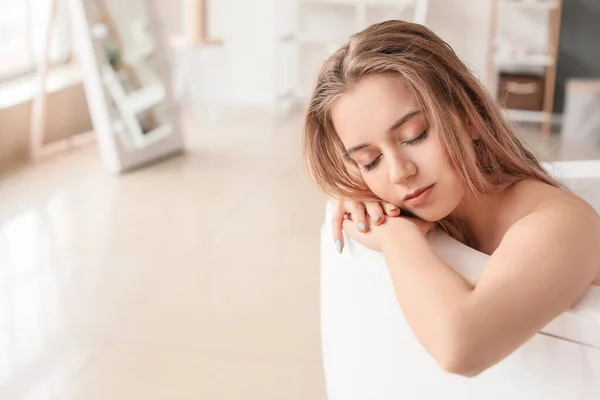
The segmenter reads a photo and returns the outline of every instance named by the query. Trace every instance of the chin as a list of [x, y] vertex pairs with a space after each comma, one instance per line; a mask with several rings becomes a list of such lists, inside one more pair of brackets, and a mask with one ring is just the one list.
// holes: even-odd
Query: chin
[[431, 209], [426, 209], [411, 211], [413, 210], [407, 210], [407, 214], [409, 213], [423, 220], [430, 222], [437, 222], [449, 216], [454, 209], [439, 208], [431, 207]]

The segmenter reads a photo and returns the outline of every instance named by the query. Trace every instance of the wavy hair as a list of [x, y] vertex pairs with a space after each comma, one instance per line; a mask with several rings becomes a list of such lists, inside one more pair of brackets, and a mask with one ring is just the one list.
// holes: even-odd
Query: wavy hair
[[[332, 106], [339, 97], [350, 91], [365, 77], [377, 75], [400, 80], [414, 97], [423, 112], [427, 126], [436, 129], [449, 166], [456, 172], [470, 193], [479, 196], [503, 189], [515, 182], [527, 178], [536, 179], [558, 187], [562, 186], [546, 172], [532, 152], [519, 140], [512, 126], [504, 119], [498, 106], [478, 79], [458, 57], [450, 46], [429, 29], [421, 25], [403, 21], [393, 20], [375, 24], [350, 37], [349, 41], [326, 60], [322, 67], [306, 113], [303, 142], [306, 165], [311, 178], [327, 195], [337, 198], [351, 198], [364, 201], [378, 200], [363, 181], [354, 163], [344, 158], [344, 147], [334, 128], [331, 113]], [[464, 231], [449, 217], [439, 222], [443, 229], [458, 240], [465, 241]], [[471, 132], [478, 138], [473, 141]]]

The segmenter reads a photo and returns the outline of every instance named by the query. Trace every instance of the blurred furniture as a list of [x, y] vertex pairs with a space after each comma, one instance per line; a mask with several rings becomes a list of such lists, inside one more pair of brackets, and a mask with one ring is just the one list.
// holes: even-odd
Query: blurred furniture
[[[383, 254], [373, 251], [346, 237], [346, 245], [342, 254], [338, 254], [331, 235], [331, 205], [329, 203], [321, 232], [321, 343], [328, 400], [387, 400], [391, 399], [454, 400], [505, 400], [556, 399], [597, 400], [600, 388], [600, 287], [591, 286], [578, 303], [552, 321], [508, 357], [475, 377], [467, 378], [445, 372], [421, 345], [403, 314]], [[556, 162], [545, 167], [600, 212], [600, 161]], [[475, 284], [483, 269], [488, 256], [464, 245], [439, 231], [428, 235], [428, 240], [434, 250], [452, 268], [470, 282]]]
[[182, 9], [182, 19], [184, 23], [183, 36], [172, 38], [170, 44], [174, 51], [174, 96], [179, 102], [189, 104], [197, 115], [205, 110], [210, 119], [216, 119], [219, 115], [224, 102], [224, 73], [225, 69], [223, 45], [222, 40], [211, 37], [209, 32], [208, 5], [206, 0], [185, 0]]
[[33, 160], [39, 157], [43, 150], [46, 113], [46, 105], [47, 95], [46, 90], [48, 67], [49, 62], [48, 57], [51, 35], [57, 12], [57, 0], [51, 0], [49, 5], [50, 9], [46, 23], [45, 29], [46, 31], [43, 40], [41, 59], [38, 68], [38, 90], [37, 94], [34, 98], [32, 109], [30, 139], [30, 158]]
[[[280, 9], [279, 13], [283, 15], [291, 22], [287, 31], [283, 28], [279, 30], [279, 34], [277, 50], [283, 59], [292, 59], [297, 65], [278, 66], [277, 70], [294, 70], [297, 77], [282, 78], [279, 85], [284, 88], [279, 95], [286, 95], [304, 99], [308, 98], [315, 82], [320, 65], [330, 54], [346, 43], [351, 35], [362, 30], [375, 23], [391, 19], [400, 19], [425, 24], [428, 7], [428, 0], [296, 0], [288, 5], [286, 9]], [[290, 43], [296, 48], [289, 48]]]
[[562, 127], [561, 132], [561, 141], [568, 142], [596, 147], [600, 147], [600, 79], [590, 79], [583, 78], [568, 80], [566, 86], [566, 93]]
[[182, 19], [184, 22], [184, 39], [186, 43], [195, 45], [216, 44], [222, 44], [222, 41], [214, 38], [211, 38], [209, 34], [208, 7], [207, 0], [186, 0], [183, 2], [182, 13]]
[[72, 27], [76, 41], [75, 49], [83, 74], [84, 85], [101, 158], [105, 166], [110, 172], [119, 173], [183, 152], [184, 144], [179, 119], [179, 107], [173, 97], [170, 83], [171, 77], [167, 48], [159, 31], [159, 22], [154, 0], [131, 0], [125, 8], [120, 0], [69, 0]]
[[51, 89], [49, 80], [50, 58], [50, 48], [53, 31], [57, 22], [58, 12], [59, 0], [50, 0], [48, 3], [48, 17], [43, 28], [44, 32], [39, 62], [36, 73], [37, 82], [37, 86], [34, 90], [30, 119], [29, 152], [29, 157], [30, 161], [36, 161], [42, 156], [60, 151], [82, 144], [90, 143], [93, 139], [93, 132], [86, 131], [73, 136], [69, 136], [54, 140], [47, 138], [47, 130], [48, 100]]
[[223, 46], [217, 41], [210, 41], [202, 43], [188, 43], [184, 37], [174, 37], [170, 42], [174, 52], [174, 78], [173, 83], [174, 95], [178, 102], [189, 106], [195, 117], [206, 117], [211, 120], [215, 120], [220, 116], [226, 100], [227, 89], [225, 57]]
[[[502, 85], [503, 81], [499, 79], [500, 73], [505, 77], [513, 73], [512, 88], [526, 80], [531, 84], [531, 78], [522, 79], [519, 83], [518, 77], [523, 77], [524, 72], [527, 76], [538, 75], [544, 83], [543, 90], [543, 103], [541, 109], [534, 111], [531, 107], [519, 108], [506, 107], [506, 113], [509, 118], [518, 122], [541, 122], [542, 132], [549, 134], [551, 128], [558, 48], [562, 0], [494, 0], [491, 20], [488, 53], [488, 75], [487, 80], [494, 86]], [[530, 38], [524, 35], [511, 41], [501, 37], [498, 29], [502, 22], [510, 20], [514, 23], [515, 15], [526, 14], [533, 20], [540, 18], [539, 13], [545, 13], [545, 48], [543, 52], [538, 46], [529, 46], [527, 42]], [[536, 26], [530, 21], [520, 25], [528, 29]], [[499, 88], [496, 93], [510, 93], [510, 88]], [[504, 98], [499, 98], [501, 104]], [[539, 97], [539, 90], [535, 93]]]
[[60, 152], [86, 144], [90, 144], [95, 141], [80, 71], [74, 63], [52, 67], [48, 73], [45, 93], [46, 99], [46, 115], [44, 119], [43, 152], [34, 157], [32, 153], [31, 133], [32, 108], [35, 97], [37, 95], [36, 76], [27, 76], [11, 82], [1, 84], [0, 95], [0, 173], [4, 169], [26, 161], [34, 162], [48, 155]]
[[540, 111], [543, 109], [544, 93], [544, 77], [536, 75], [499, 73], [498, 98], [504, 106], [509, 109], [527, 110], [534, 111]]

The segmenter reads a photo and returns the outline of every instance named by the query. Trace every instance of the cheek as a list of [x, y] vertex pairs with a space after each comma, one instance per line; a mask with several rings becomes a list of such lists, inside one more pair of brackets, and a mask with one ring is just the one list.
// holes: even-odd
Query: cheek
[[444, 204], [443, 209], [444, 217], [448, 215], [458, 207], [465, 195], [465, 189], [462, 181], [458, 174], [448, 166], [446, 166], [446, 171], [443, 179], [444, 183], [440, 188], [443, 189], [444, 195]]
[[452, 212], [457, 207], [464, 197], [464, 186], [460, 177], [450, 166], [447, 161], [443, 150], [439, 141], [435, 140], [428, 147], [427, 154], [422, 157], [428, 157], [426, 162], [421, 164], [425, 170], [423, 172], [438, 183], [438, 193], [442, 194], [436, 201], [437, 206], [432, 209], [432, 215], [424, 219], [433, 220], [439, 220], [444, 218]]
[[365, 183], [368, 187], [377, 197], [381, 199], [385, 199], [388, 197], [391, 190], [391, 187], [387, 173], [387, 171], [383, 165], [375, 171], [368, 172], [361, 175]]
[[426, 168], [431, 171], [432, 170], [442, 171], [442, 170], [446, 169], [447, 165], [445, 158], [444, 152], [440, 143], [437, 136], [433, 136], [430, 140], [425, 142], [419, 149], [419, 164], [422, 168]]
[[424, 175], [428, 178], [438, 180], [443, 183], [444, 189], [451, 193], [455, 193], [462, 190], [462, 185], [461, 180], [457, 173], [453, 170], [446, 159], [446, 155], [438, 138], [434, 137], [431, 141], [425, 144], [422, 148], [419, 155], [419, 166]]

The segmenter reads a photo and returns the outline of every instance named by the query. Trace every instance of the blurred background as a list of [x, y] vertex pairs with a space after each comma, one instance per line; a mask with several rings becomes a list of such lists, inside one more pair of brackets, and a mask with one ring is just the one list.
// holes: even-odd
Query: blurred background
[[171, 0], [0, 0], [0, 399], [325, 399], [319, 331], [319, 232], [326, 200], [307, 179], [302, 162], [301, 135], [304, 110], [321, 62], [355, 32], [385, 19], [406, 19], [427, 25], [448, 42], [494, 95], [523, 138], [544, 161], [600, 159], [600, 3], [592, 0]]

